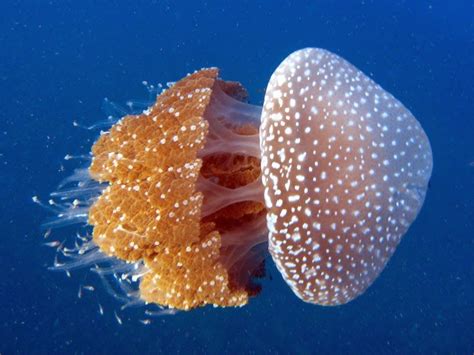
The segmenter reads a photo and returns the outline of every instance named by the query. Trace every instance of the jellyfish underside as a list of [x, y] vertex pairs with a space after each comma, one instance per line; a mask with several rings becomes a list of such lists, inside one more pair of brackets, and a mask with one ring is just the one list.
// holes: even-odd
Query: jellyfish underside
[[201, 212], [202, 223], [213, 223], [221, 236], [220, 261], [228, 271], [235, 286], [244, 284], [249, 295], [257, 295], [260, 291], [260, 286], [252, 282], [252, 277], [262, 277], [265, 273], [263, 260], [265, 256], [267, 243], [266, 212], [263, 202], [263, 187], [260, 180], [260, 153], [258, 132], [260, 121], [261, 108], [239, 101], [225, 93], [221, 87], [227, 85], [227, 90], [234, 88], [239, 91], [232, 93], [238, 98], [244, 99], [247, 95], [238, 83], [227, 83], [217, 80], [210, 102], [203, 116], [209, 125], [204, 148], [197, 154], [203, 161], [196, 187], [204, 196]]
[[143, 261], [146, 270], [140, 281], [140, 298], [147, 302], [185, 310], [208, 304], [219, 306], [240, 306], [247, 303], [248, 297], [260, 293], [260, 286], [253, 280], [264, 275], [264, 262], [267, 238], [262, 186], [260, 182], [260, 163], [258, 129], [261, 108], [241, 102], [247, 94], [240, 84], [218, 80], [216, 69], [207, 69], [188, 76], [160, 95], [155, 104], [141, 115], [124, 117], [96, 142], [92, 150], [93, 157], [89, 172], [93, 179], [109, 184], [89, 210], [89, 222], [93, 227], [93, 239], [103, 253], [130, 262]]

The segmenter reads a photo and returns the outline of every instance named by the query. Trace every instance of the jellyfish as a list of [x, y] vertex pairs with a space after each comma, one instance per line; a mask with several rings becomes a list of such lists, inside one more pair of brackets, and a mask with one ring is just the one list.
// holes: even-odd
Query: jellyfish
[[[359, 70], [337, 55], [323, 49], [307, 48], [290, 54], [273, 73], [267, 86], [263, 107], [247, 104], [247, 92], [241, 83], [220, 80], [218, 68], [203, 69], [185, 77], [157, 96], [155, 103], [141, 113], [123, 116], [106, 132], [102, 133], [92, 148], [90, 165], [67, 182], [79, 182], [79, 187], [57, 194], [63, 203], [49, 202], [59, 214], [58, 223], [87, 222], [93, 230], [65, 254], [73, 261], [56, 265], [57, 269], [108, 263], [98, 274], [119, 273], [117, 279], [138, 282], [138, 290], [126, 294], [141, 301], [184, 311], [207, 305], [224, 307], [244, 305], [262, 290], [258, 280], [265, 275], [265, 263], [268, 251], [285, 281], [297, 296], [306, 302], [322, 305], [342, 305], [362, 294], [377, 278], [423, 205], [432, 167], [432, 157], [429, 141], [419, 123], [402, 104]], [[129, 291], [126, 281], [121, 285]]]

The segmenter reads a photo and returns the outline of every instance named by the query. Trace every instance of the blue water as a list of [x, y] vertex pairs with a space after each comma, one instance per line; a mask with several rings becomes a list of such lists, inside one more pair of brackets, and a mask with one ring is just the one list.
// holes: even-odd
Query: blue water
[[[130, 3], [106, 1], [11, 1], [0, 1], [0, 223], [0, 354], [127, 353], [446, 353], [472, 354], [474, 350], [474, 56], [474, 6], [472, 1], [361, 1], [134, 1]], [[154, 319], [150, 325], [142, 325], [140, 309], [120, 312], [124, 325], [118, 325], [113, 312], [121, 306], [100, 288], [77, 299], [78, 284], [98, 284], [87, 271], [74, 272], [72, 278], [46, 270], [54, 258], [54, 250], [45, 247], [40, 225], [49, 213], [31, 202], [32, 195], [47, 196], [78, 164], [62, 158], [67, 154], [86, 154], [95, 138], [95, 133], [72, 126], [74, 120], [88, 125], [104, 119], [101, 104], [105, 96], [117, 102], [147, 97], [141, 82], [171, 82], [201, 67], [218, 66], [224, 79], [241, 81], [250, 91], [252, 102], [261, 105], [266, 84], [277, 64], [293, 50], [309, 46], [326, 48], [348, 59], [398, 98], [415, 114], [430, 138], [434, 156], [433, 180], [423, 209], [379, 279], [364, 295], [343, 307], [325, 308], [303, 303], [292, 294], [269, 259], [269, 275], [263, 282], [263, 293], [240, 309], [215, 309], [211, 307]], [[70, 230], [56, 231], [50, 238], [62, 240]], [[98, 312], [99, 302], [105, 308], [103, 317]]]

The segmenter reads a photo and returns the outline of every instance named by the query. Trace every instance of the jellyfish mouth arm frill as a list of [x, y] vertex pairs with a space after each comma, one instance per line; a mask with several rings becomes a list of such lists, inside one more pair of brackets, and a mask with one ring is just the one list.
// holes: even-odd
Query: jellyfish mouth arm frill
[[260, 223], [265, 217], [265, 208], [260, 198], [261, 190], [257, 185], [260, 175], [258, 127], [260, 108], [237, 101], [245, 96], [245, 90], [237, 83], [224, 82], [218, 79], [216, 69], [207, 69], [195, 73], [178, 82], [159, 96], [156, 103], [142, 114], [124, 117], [95, 143], [90, 171], [92, 177], [109, 184], [89, 211], [89, 222], [93, 227], [94, 241], [104, 253], [132, 263], [141, 260], [150, 271], [140, 279], [140, 296], [144, 301], [174, 308], [187, 310], [208, 304], [219, 306], [239, 306], [247, 303], [249, 296], [259, 293], [259, 287], [253, 282], [253, 278], [262, 276], [264, 253], [260, 247], [265, 241], [265, 225]]

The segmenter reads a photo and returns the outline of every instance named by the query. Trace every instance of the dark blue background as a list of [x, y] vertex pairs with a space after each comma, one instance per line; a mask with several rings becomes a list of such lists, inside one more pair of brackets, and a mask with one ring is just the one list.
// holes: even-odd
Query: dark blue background
[[[472, 1], [360, 1], [132, 1], [45, 1], [0, 1], [0, 222], [0, 353], [117, 353], [198, 352], [221, 353], [253, 352], [306, 353], [336, 352], [365, 353], [472, 353], [474, 349], [474, 185], [474, 58], [474, 7]], [[434, 153], [434, 173], [425, 206], [383, 274], [363, 296], [343, 307], [327, 308], [304, 304], [292, 294], [271, 263], [262, 295], [242, 309], [203, 309], [155, 319], [149, 327], [139, 323], [138, 309], [123, 313], [124, 324], [119, 327], [112, 313], [119, 305], [101, 290], [77, 299], [78, 284], [93, 282], [85, 272], [74, 273], [72, 279], [45, 269], [54, 259], [54, 251], [44, 246], [39, 226], [48, 213], [32, 203], [32, 195], [46, 196], [76, 165], [61, 159], [68, 153], [87, 153], [95, 137], [92, 133], [72, 126], [73, 119], [89, 125], [102, 119], [101, 102], [106, 96], [118, 102], [147, 97], [140, 81], [163, 82], [175, 80], [201, 67], [218, 66], [224, 79], [239, 80], [248, 87], [254, 103], [261, 104], [266, 83], [277, 64], [293, 50], [308, 46], [327, 48], [345, 57], [402, 101], [421, 122], [431, 141]], [[106, 308], [104, 317], [98, 314], [98, 302]], [[53, 236], [61, 240], [67, 231], [58, 231]]]

